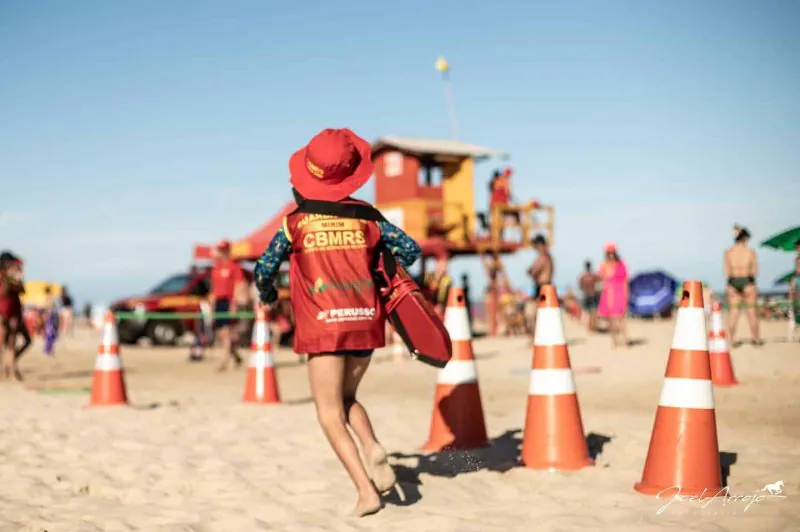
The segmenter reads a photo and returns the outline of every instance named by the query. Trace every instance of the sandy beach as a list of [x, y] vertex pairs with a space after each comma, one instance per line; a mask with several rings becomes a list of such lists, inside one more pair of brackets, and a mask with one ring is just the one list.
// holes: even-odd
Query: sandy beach
[[[276, 352], [282, 406], [243, 405], [244, 369], [217, 375], [212, 361], [189, 365], [187, 348], [124, 347], [122, 353], [131, 407], [85, 409], [99, 336], [85, 329], [59, 343], [56, 359], [45, 358], [37, 341], [22, 362], [25, 384], [0, 383], [0, 530], [53, 532], [146, 530], [187, 531], [432, 531], [443, 532], [612, 530], [617, 531], [800, 531], [800, 415], [796, 406], [800, 384], [800, 344], [785, 343], [785, 323], [763, 323], [766, 347], [742, 346], [732, 352], [740, 387], [715, 390], [719, 440], [731, 498], [704, 503], [671, 502], [637, 494], [632, 487], [641, 477], [673, 329], [673, 322], [630, 322], [630, 335], [638, 344], [624, 352], [612, 350], [606, 335], [588, 336], [578, 324], [568, 319], [566, 326], [583, 419], [597, 466], [568, 474], [533, 471], [516, 464], [526, 406], [531, 350], [524, 338], [475, 340], [481, 394], [492, 444], [488, 450], [424, 456], [417, 451], [428, 435], [436, 371], [415, 361], [393, 362], [387, 349], [377, 354], [360, 392], [380, 436], [392, 454], [402, 493], [391, 494], [380, 514], [356, 521], [339, 516], [355, 502], [354, 490], [319, 429], [310, 400], [305, 368], [289, 350]], [[783, 498], [760, 491], [767, 484], [784, 480]], [[757, 503], [740, 498], [758, 494]]]

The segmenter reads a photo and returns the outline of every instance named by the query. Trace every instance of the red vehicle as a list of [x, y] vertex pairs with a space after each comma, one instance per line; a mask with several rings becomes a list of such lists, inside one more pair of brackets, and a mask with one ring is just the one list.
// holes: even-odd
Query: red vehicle
[[[172, 275], [160, 283], [145, 295], [129, 297], [115, 301], [110, 308], [115, 312], [128, 312], [141, 315], [141, 317], [125, 317], [118, 320], [119, 341], [124, 344], [134, 344], [144, 337], [148, 338], [154, 345], [174, 345], [187, 332], [195, 332], [199, 317], [174, 318], [169, 316], [165, 317], [148, 317], [147, 313], [200, 313], [200, 303], [207, 298], [210, 290], [210, 267], [193, 267], [188, 272]], [[288, 299], [288, 271], [282, 272], [276, 283], [280, 299]], [[248, 281], [252, 281], [252, 273], [245, 267], [245, 273]]]

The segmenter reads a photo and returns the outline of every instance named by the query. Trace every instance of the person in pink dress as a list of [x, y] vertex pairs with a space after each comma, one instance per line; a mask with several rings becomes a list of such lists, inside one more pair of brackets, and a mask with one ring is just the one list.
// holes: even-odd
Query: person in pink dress
[[625, 314], [627, 310], [629, 297], [628, 274], [626, 264], [619, 256], [616, 245], [612, 243], [607, 243], [604, 249], [606, 258], [600, 268], [598, 274], [603, 281], [603, 285], [598, 308], [598, 315], [608, 319], [610, 323], [610, 331], [612, 339], [612, 344], [615, 348], [620, 345], [624, 347], [629, 346], [625, 323]]

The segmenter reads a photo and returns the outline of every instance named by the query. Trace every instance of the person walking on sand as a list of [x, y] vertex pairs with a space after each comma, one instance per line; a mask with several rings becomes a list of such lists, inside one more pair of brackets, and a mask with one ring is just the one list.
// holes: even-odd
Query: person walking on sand
[[528, 270], [528, 275], [533, 279], [531, 318], [531, 333], [535, 335], [536, 312], [538, 305], [538, 299], [543, 286], [552, 283], [554, 270], [554, 264], [548, 248], [548, 244], [546, 238], [542, 235], [538, 235], [531, 241], [534, 248], [538, 255], [532, 266]]
[[746, 316], [750, 326], [753, 346], [759, 346], [763, 345], [759, 332], [759, 325], [756, 306], [758, 297], [758, 291], [756, 285], [756, 278], [758, 274], [758, 264], [756, 252], [747, 246], [751, 235], [746, 228], [734, 226], [734, 245], [725, 251], [723, 259], [724, 273], [727, 279], [726, 290], [726, 296], [729, 308], [728, 325], [729, 338], [732, 346], [737, 347], [742, 343], [736, 341], [736, 329], [739, 316], [740, 308], [744, 303]]
[[593, 270], [591, 262], [587, 260], [585, 263], [585, 272], [579, 277], [578, 282], [582, 295], [582, 306], [587, 315], [587, 330], [590, 332], [596, 332], [597, 328], [596, 320], [597, 316], [597, 309], [599, 302], [599, 296], [597, 286], [601, 279]]
[[795, 243], [796, 254], [794, 263], [794, 273], [790, 281], [789, 290], [789, 303], [791, 307], [790, 318], [794, 320], [794, 324], [791, 324], [790, 331], [790, 337], [793, 337], [794, 331], [797, 325], [800, 325], [800, 238]]
[[598, 315], [607, 318], [610, 323], [610, 329], [613, 347], [628, 347], [629, 344], [626, 331], [625, 316], [628, 306], [629, 297], [628, 274], [626, 263], [619, 256], [616, 245], [608, 242], [605, 247], [606, 258], [598, 274], [603, 279], [603, 286], [598, 307]]
[[[294, 351], [308, 354], [308, 376], [319, 422], [326, 437], [356, 487], [358, 498], [351, 515], [360, 517], [378, 512], [381, 508], [380, 494], [394, 487], [395, 477], [384, 448], [377, 439], [366, 411], [357, 398], [358, 387], [369, 365], [374, 349], [385, 346], [385, 313], [375, 284], [365, 282], [372, 279], [371, 265], [378, 246], [385, 245], [403, 267], [408, 268], [418, 257], [421, 248], [400, 229], [389, 223], [337, 218], [333, 216], [294, 212], [289, 215], [256, 264], [255, 277], [262, 303], [269, 304], [277, 299], [274, 281], [282, 261], [288, 256], [290, 261], [291, 302], [295, 317]], [[303, 148], [293, 154], [289, 162], [290, 180], [295, 192], [304, 199], [361, 204], [365, 203], [349, 197], [367, 182], [373, 171], [370, 144], [348, 129], [326, 129], [318, 134]], [[360, 441], [367, 467], [362, 463], [356, 443], [348, 430], [348, 424]], [[359, 290], [336, 287], [363, 286]]]
[[61, 335], [67, 334], [70, 336], [74, 336], [74, 304], [73, 299], [68, 290], [67, 286], [63, 286], [60, 300], [60, 312], [59, 312]]
[[45, 299], [43, 315], [44, 351], [47, 356], [54, 356], [54, 347], [58, 334], [58, 312], [55, 301], [53, 296], [51, 287], [49, 285], [44, 288]]
[[[18, 381], [22, 381], [22, 376], [18, 368], [18, 361], [22, 354], [31, 345], [31, 338], [23, 318], [21, 295], [25, 293], [23, 278], [23, 261], [11, 253], [7, 251], [0, 254], [0, 270], [2, 274], [2, 286], [0, 290], [2, 297], [1, 306], [4, 335], [3, 355], [2, 360], [4, 378], [13, 378]], [[17, 342], [18, 336], [22, 336], [22, 345], [18, 346]]]
[[216, 331], [222, 343], [223, 357], [217, 371], [222, 372], [227, 370], [232, 358], [238, 368], [242, 362], [233, 339], [231, 325], [236, 321], [228, 315], [218, 317], [218, 314], [236, 313], [237, 309], [234, 297], [238, 285], [245, 282], [245, 275], [240, 265], [230, 257], [230, 241], [224, 240], [217, 245], [217, 258], [212, 269], [211, 276], [210, 305], [214, 312]]
[[[16, 337], [16, 333], [12, 329], [13, 304], [12, 302], [14, 286], [14, 281], [6, 270], [9, 262], [5, 251], [0, 259], [0, 362], [2, 362], [3, 371], [2, 378], [7, 378], [10, 374], [10, 366], [12, 365], [14, 344]], [[10, 353], [11, 360], [5, 357]]]
[[461, 278], [462, 290], [463, 290], [465, 305], [467, 312], [468, 322], [471, 330], [473, 330], [473, 316], [471, 292], [469, 284], [469, 277], [467, 273], [462, 273]]

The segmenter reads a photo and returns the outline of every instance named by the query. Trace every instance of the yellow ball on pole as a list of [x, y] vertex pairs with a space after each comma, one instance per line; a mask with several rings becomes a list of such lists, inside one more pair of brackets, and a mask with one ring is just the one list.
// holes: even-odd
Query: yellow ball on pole
[[447, 61], [442, 57], [439, 57], [435, 64], [436, 69], [441, 73], [445, 73], [449, 71], [449, 65]]

